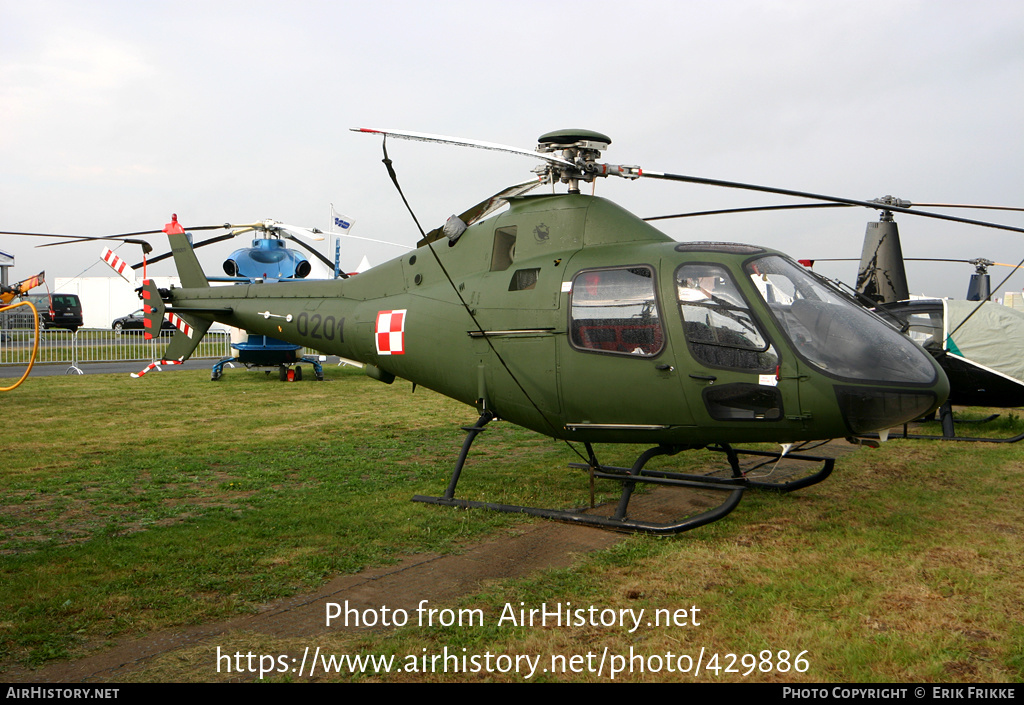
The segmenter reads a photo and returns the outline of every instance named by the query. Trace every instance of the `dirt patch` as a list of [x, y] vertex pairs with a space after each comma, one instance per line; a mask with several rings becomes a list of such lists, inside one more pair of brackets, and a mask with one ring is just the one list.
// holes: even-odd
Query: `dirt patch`
[[335, 579], [316, 592], [270, 604], [258, 614], [221, 623], [173, 630], [119, 643], [109, 650], [71, 662], [57, 664], [35, 671], [11, 671], [5, 674], [11, 681], [54, 682], [91, 682], [116, 681], [158, 655], [196, 645], [205, 640], [236, 632], [262, 633], [278, 637], [310, 636], [325, 632], [325, 603], [344, 602], [357, 609], [378, 609], [384, 603], [390, 608], [414, 611], [421, 599], [429, 599], [432, 606], [440, 606], [477, 589], [486, 581], [518, 577], [540, 570], [569, 566], [578, 554], [605, 548], [621, 540], [623, 535], [597, 529], [545, 522], [520, 527], [511, 533], [473, 547], [458, 556], [420, 555], [408, 557], [396, 566], [378, 568]]

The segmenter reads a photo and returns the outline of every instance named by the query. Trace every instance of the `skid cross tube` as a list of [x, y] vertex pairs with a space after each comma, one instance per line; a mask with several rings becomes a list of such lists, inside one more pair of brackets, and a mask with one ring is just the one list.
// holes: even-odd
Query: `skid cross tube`
[[[735, 449], [727, 444], [719, 446], [710, 446], [708, 450], [725, 453], [729, 460], [732, 476], [728, 478], [653, 470], [643, 470], [642, 474], [651, 484], [674, 484], [673, 481], [685, 482], [694, 487], [709, 485], [719, 488], [738, 487], [746, 489], [755, 489], [786, 493], [816, 484], [827, 478], [834, 469], [835, 459], [796, 453], [783, 454], [776, 451], [763, 451], [748, 449]], [[785, 482], [767, 482], [748, 478], [740, 467], [738, 460], [739, 455], [746, 455], [778, 460], [783, 458], [801, 462], [821, 463], [822, 467], [815, 473], [798, 479]], [[623, 475], [631, 473], [632, 469], [609, 466], [596, 466], [595, 477], [609, 479], [622, 479]], [[570, 467], [585, 468], [589, 466], [574, 462]]]
[[[686, 448], [681, 446], [659, 445], [645, 451], [628, 470], [600, 466], [591, 446], [586, 444], [590, 463], [576, 466], [590, 469], [592, 478], [609, 479], [623, 483], [622, 494], [612, 517], [592, 516], [581, 512], [455, 499], [455, 490], [471, 446], [476, 437], [495, 416], [486, 410], [473, 427], [463, 427], [467, 434], [444, 496], [439, 497], [415, 495], [413, 501], [464, 508], [480, 508], [509, 513], [520, 513], [570, 523], [632, 533], [674, 534], [689, 530], [718, 520], [729, 514], [738, 504], [746, 488], [736, 483], [728, 484], [669, 473], [644, 471], [644, 467], [651, 458], [661, 455], [674, 455]], [[626, 515], [635, 484], [639, 482], [681, 488], [698, 489], [727, 492], [728, 496], [717, 507], [674, 523], [661, 524], [632, 519]], [[720, 449], [727, 454], [734, 476], [739, 472], [737, 455], [727, 444]]]

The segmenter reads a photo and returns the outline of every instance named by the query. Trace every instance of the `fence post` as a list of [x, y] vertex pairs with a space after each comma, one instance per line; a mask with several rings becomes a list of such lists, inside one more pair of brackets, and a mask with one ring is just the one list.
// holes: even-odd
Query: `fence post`
[[71, 374], [73, 371], [79, 375], [85, 374], [78, 365], [79, 362], [78, 357], [78, 329], [75, 329], [72, 333], [72, 355], [71, 366], [65, 371], [65, 375]]

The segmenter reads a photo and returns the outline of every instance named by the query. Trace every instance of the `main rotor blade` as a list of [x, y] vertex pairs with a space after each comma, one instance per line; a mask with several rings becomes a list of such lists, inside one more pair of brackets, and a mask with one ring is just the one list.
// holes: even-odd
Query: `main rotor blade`
[[121, 239], [134, 236], [155, 234], [162, 233], [164, 230], [152, 230], [150, 231], [143, 231], [106, 236], [87, 236], [63, 234], [51, 234], [22, 232], [0, 231], [1, 235], [13, 235], [43, 237], [64, 238], [83, 241], [101, 239]]
[[100, 240], [110, 240], [139, 245], [142, 247], [144, 254], [150, 253], [153, 249], [151, 245], [146, 241], [139, 239], [124, 237], [74, 237], [76, 238], [57, 242], [47, 243], [37, 246], [38, 248], [71, 244], [75, 244]]
[[[926, 258], [904, 257], [902, 261], [918, 261], [948, 263], [965, 263], [977, 266], [977, 260], [945, 258]], [[813, 263], [818, 262], [841, 262], [860, 261], [860, 258], [807, 258], [804, 260], [797, 260], [802, 262], [805, 261]], [[1022, 265], [994, 262], [989, 261], [984, 266], [997, 266], [1010, 267], [1015, 269], [1022, 268]]]
[[[504, 205], [509, 198], [525, 194], [543, 183], [539, 179], [535, 178], [508, 187], [468, 209], [458, 216], [467, 226], [477, 222]], [[443, 225], [431, 231], [416, 244], [418, 248], [428, 243], [436, 241], [442, 237]]]
[[354, 239], [388, 245], [408, 250], [414, 249], [413, 246], [406, 245], [399, 243], [391, 242], [384, 240], [352, 235], [345, 233], [334, 232], [333, 234], [339, 238]]
[[689, 217], [763, 211], [809, 209], [824, 208], [852, 207], [852, 204], [836, 203], [820, 203], [818, 204], [795, 204], [753, 207], [737, 208], [692, 212], [643, 218], [644, 221], [654, 221]]
[[64, 238], [69, 239], [82, 240], [91, 239], [86, 236], [59, 234], [32, 233], [26, 232], [0, 231], [0, 235], [32, 236], [37, 237]]
[[311, 246], [295, 236], [286, 233], [285, 236], [288, 239], [293, 241], [314, 255], [333, 272], [335, 267], [334, 263], [324, 255]]
[[[971, 264], [975, 266], [979, 266], [977, 260], [957, 259], [931, 258], [904, 258], [904, 261], [918, 261], [939, 262], [962, 263]], [[1020, 268], [1022, 265], [986, 261], [984, 264], [985, 267], [992, 266], [1001, 266], [1015, 268]]]
[[[87, 236], [60, 234], [52, 234], [2, 231], [0, 235], [13, 235], [58, 238], [64, 238], [63, 242], [47, 243], [37, 247], [45, 247], [78, 243], [101, 240], [109, 240], [120, 241], [140, 245], [146, 255], [154, 249], [147, 241], [135, 238], [134, 236], [159, 234], [164, 233], [160, 230], [141, 231], [107, 236]], [[211, 225], [193, 227], [188, 230], [207, 230], [223, 228], [225, 225]]]
[[458, 216], [468, 225], [472, 225], [503, 206], [507, 203], [508, 199], [525, 194], [541, 185], [542, 181], [538, 177], [511, 186], [497, 193], [490, 198], [477, 204]]
[[396, 130], [389, 130], [366, 128], [350, 128], [352, 131], [371, 134], [379, 134], [407, 140], [441, 143], [517, 154], [572, 168], [576, 168], [574, 164], [566, 160], [546, 154], [501, 144], [433, 134]]
[[1024, 212], [1024, 207], [1017, 207], [995, 206], [986, 205], [964, 204], [930, 203], [915, 203], [912, 205], [917, 206], [945, 208], [979, 209]]
[[147, 242], [143, 240], [127, 237], [127, 235], [154, 234], [149, 232], [128, 234], [115, 236], [103, 236], [99, 237], [57, 234], [32, 233], [24, 232], [0, 231], [0, 235], [31, 236], [37, 237], [64, 238], [61, 242], [46, 243], [36, 247], [44, 247], [79, 243], [98, 240], [112, 240], [141, 245], [145, 253], [152, 252], [152, 246]]
[[737, 182], [643, 170], [641, 177], [698, 184], [770, 193], [828, 202], [903, 213], [924, 217], [1015, 232], [1024, 233], [1024, 228], [1005, 225], [924, 211], [916, 211], [909, 208], [869, 201], [865, 201], [800, 191]]
[[283, 232], [304, 236], [316, 241], [323, 241], [322, 232], [315, 228], [308, 228], [292, 225], [269, 219], [265, 220], [246, 224], [225, 224], [224, 227], [235, 228], [235, 235], [254, 230], [260, 230], [268, 233], [272, 232], [276, 233]]
[[[819, 204], [795, 204], [737, 208], [724, 209], [684, 213], [643, 218], [646, 222], [689, 217], [767, 211], [809, 209], [841, 207], [853, 207], [855, 204], [843, 203], [821, 203]], [[1024, 208], [965, 204], [925, 203], [913, 202], [910, 207], [962, 208], [967, 209], [982, 209], [1006, 211], [1024, 211]], [[886, 209], [886, 205], [878, 204], [877, 209]]]
[[[231, 232], [193, 244], [193, 249], [231, 239], [245, 233], [258, 230], [269, 230], [282, 231], [290, 239], [305, 247], [306, 245], [289, 233], [294, 232], [309, 238], [323, 240], [311, 229], [298, 227], [272, 221], [261, 221], [247, 224], [236, 224], [226, 223], [216, 226], [203, 226], [185, 229], [189, 231], [229, 228]], [[173, 253], [168, 252], [149, 259], [147, 264], [153, 264], [171, 257]], [[323, 259], [326, 265], [333, 269], [334, 265], [314, 250], [310, 250]], [[143, 267], [143, 262], [132, 265], [132, 269], [139, 269]], [[153, 231], [160, 234], [164, 231]]]
[[[193, 249], [230, 239], [236, 236], [237, 232], [232, 232], [227, 234], [208, 239], [194, 244]], [[146, 263], [140, 262], [130, 267], [134, 270], [140, 269], [147, 263], [151, 265], [173, 256], [173, 252], [167, 252], [152, 258], [149, 258]]]
[[322, 232], [316, 229], [297, 226], [281, 223], [277, 223], [276, 225], [278, 229], [293, 235], [303, 236], [315, 241], [322, 241], [326, 238], [322, 237]]

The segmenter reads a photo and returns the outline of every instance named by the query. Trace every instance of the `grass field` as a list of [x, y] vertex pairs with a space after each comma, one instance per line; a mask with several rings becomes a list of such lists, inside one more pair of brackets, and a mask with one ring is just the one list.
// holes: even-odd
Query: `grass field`
[[[440, 494], [474, 410], [400, 381], [389, 387], [352, 372], [329, 369], [327, 382], [279, 383], [274, 376], [234, 369], [215, 385], [204, 372], [111, 376], [32, 378], [2, 399], [7, 409], [0, 472], [0, 669], [37, 667], [95, 652], [120, 639], [252, 612], [267, 601], [312, 590], [330, 578], [418, 552], [452, 552], [523, 522], [524, 518], [410, 503], [411, 494]], [[407, 655], [451, 650], [461, 654], [660, 654], [618, 680], [1021, 682], [1024, 677], [1024, 490], [1024, 447], [899, 440], [843, 456], [829, 481], [788, 496], [749, 495], [728, 519], [669, 540], [633, 536], [566, 569], [497, 583], [453, 606], [493, 616], [483, 628], [414, 628], [316, 637], [325, 652]], [[564, 444], [497, 422], [476, 443], [459, 496], [545, 506], [575, 506], [585, 497], [586, 479], [564, 468], [576, 458]], [[700, 607], [700, 626], [666, 628], [524, 627], [496, 623], [505, 605], [523, 602], [653, 611]], [[156, 659], [139, 679], [216, 681], [208, 647]], [[224, 649], [276, 653], [300, 651], [311, 642], [240, 635], [219, 643]], [[516, 673], [424, 674], [407, 671], [354, 678], [377, 680], [518, 680]], [[696, 654], [720, 654], [700, 675], [667, 671], [668, 654]], [[536, 675], [533, 680], [608, 680], [583, 668], [576, 672]], [[606, 448], [600, 457], [623, 463], [636, 449]], [[785, 673], [775, 666], [781, 650], [787, 651]], [[1019, 433], [1020, 420], [1010, 418], [1003, 428]], [[773, 668], [760, 669], [769, 650]]]

